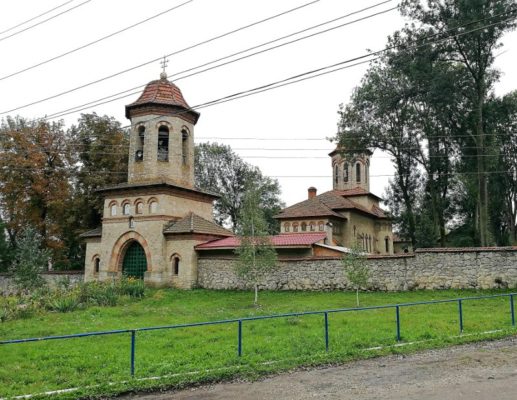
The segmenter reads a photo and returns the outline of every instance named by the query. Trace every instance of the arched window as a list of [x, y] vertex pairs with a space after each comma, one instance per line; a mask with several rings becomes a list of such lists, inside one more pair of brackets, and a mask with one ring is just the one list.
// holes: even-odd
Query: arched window
[[124, 202], [122, 206], [123, 214], [124, 215], [129, 215], [130, 213], [130, 206], [129, 202], [125, 202], [125, 204]]
[[95, 256], [94, 261], [94, 274], [98, 274], [100, 270], [100, 258], [97, 256]]
[[174, 275], [179, 275], [180, 259], [178, 256], [174, 256], [172, 260], [172, 267], [173, 271], [172, 271]]
[[335, 179], [335, 183], [337, 186], [338, 182], [338, 167], [336, 164], [334, 172]]
[[307, 229], [307, 224], [306, 222], [302, 222], [301, 225], [301, 231], [305, 232]]
[[343, 179], [345, 183], [348, 183], [349, 179], [349, 165], [348, 163], [344, 163], [343, 172]]
[[368, 182], [369, 170], [369, 165], [370, 164], [366, 163], [365, 168], [365, 180], [366, 184]]
[[110, 216], [116, 216], [117, 214], [117, 204], [118, 203], [114, 202], [112, 203], [111, 203], [109, 207], [110, 209]]
[[360, 163], [356, 163], [356, 182], [361, 182], [361, 165]]
[[144, 145], [145, 131], [145, 127], [141, 125], [138, 129], [138, 137], [136, 145], [135, 160], [136, 161], [143, 161], [143, 151]]
[[149, 213], [153, 214], [158, 212], [158, 202], [154, 200], [152, 200], [149, 204]]
[[311, 232], [315, 231], [315, 225], [316, 225], [314, 221], [311, 221], [309, 224], [310, 227], [310, 231], [313, 231]]
[[298, 223], [293, 223], [293, 232], [298, 232]]
[[162, 125], [158, 131], [158, 144], [157, 161], [169, 161], [169, 130], [166, 126]]
[[356, 227], [354, 224], [353, 229], [353, 235], [355, 239], [356, 236]]
[[371, 235], [369, 235], [369, 250], [371, 254], [373, 252], [372, 239]]
[[290, 230], [290, 225], [287, 221], [284, 225], [284, 232], [289, 232]]
[[135, 210], [136, 214], [142, 214], [143, 212], [143, 203], [140, 201], [136, 203]]
[[129, 228], [131, 229], [135, 228], [135, 222], [133, 217], [130, 217], [129, 220]]
[[390, 249], [389, 238], [387, 235], [385, 238], [385, 249], [386, 253], [389, 253]]
[[185, 166], [188, 162], [188, 152], [189, 148], [188, 144], [189, 140], [189, 133], [187, 129], [183, 128], [181, 132], [182, 136], [182, 162]]
[[318, 223], [318, 227], [319, 231], [324, 231], [324, 221], [319, 221]]

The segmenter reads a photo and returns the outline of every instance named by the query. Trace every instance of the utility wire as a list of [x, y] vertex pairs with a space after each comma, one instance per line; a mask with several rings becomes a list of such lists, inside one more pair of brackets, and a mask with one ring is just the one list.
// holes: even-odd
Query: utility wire
[[21, 74], [25, 72], [59, 59], [89, 47], [96, 44], [141, 25], [154, 19], [166, 14], [183, 6], [195, 0], [189, 0], [185, 2], [163, 11], [159, 13], [133, 24], [92, 41], [73, 49], [61, 54], [45, 60], [31, 66], [9, 74], [4, 76], [0, 77], [0, 82], [14, 76]]
[[[255, 52], [214, 66], [179, 77], [174, 79], [175, 82], [190, 77], [224, 66], [273, 50], [325, 33], [392, 11], [399, 7], [394, 7], [389, 9], [361, 18], [321, 31]], [[344, 18], [360, 13], [377, 6], [386, 2], [381, 3], [352, 12], [339, 17], [304, 29], [251, 47], [223, 57], [202, 64], [167, 76], [167, 78], [172, 78], [185, 73], [222, 61], [279, 41], [331, 23]], [[140, 93], [140, 90], [148, 84], [146, 83], [117, 93], [60, 111], [46, 116], [46, 120], [61, 116], [62, 113], [71, 111], [76, 112], [84, 109], [84, 107], [93, 107], [102, 104], [106, 104], [100, 102], [125, 94], [125, 96], [117, 97], [116, 100], [131, 96]]]
[[2, 31], [0, 31], [0, 35], [1, 35], [14, 29], [33, 21], [34, 20], [60, 8], [76, 0], [69, 0], [57, 6], [33, 17], [20, 23]]
[[[215, 41], [233, 34], [269, 21], [301, 9], [314, 4], [322, 0], [314, 0], [296, 7], [268, 17], [240, 27], [224, 33], [222, 34], [188, 46], [165, 55], [167, 57], [173, 56]], [[161, 60], [164, 56], [161, 56], [118, 72], [73, 88], [45, 98], [5, 111], [0, 112], [0, 115], [6, 114], [15, 111], [46, 101], [65, 95], [96, 84], [137, 69]]]
[[30, 26], [23, 29], [15, 32], [7, 36], [0, 38], [0, 42], [15, 36], [19, 34], [27, 31], [38, 26], [43, 24], [56, 18], [80, 7], [92, 1], [93, 0], [87, 0], [71, 8], [61, 12], [46, 19]]
[[[174, 116], [181, 115], [186, 113], [215, 105], [224, 103], [274, 89], [303, 81], [334, 72], [361, 64], [367, 63], [379, 58], [381, 53], [401, 47], [397, 45], [393, 45], [377, 51], [369, 53], [349, 59], [330, 65], [289, 77], [281, 80], [243, 91], [191, 107], [185, 110], [170, 115]], [[412, 50], [432, 44], [445, 41], [453, 37], [457, 37], [472, 33], [498, 24], [514, 18], [505, 19], [467, 31], [455, 34], [451, 34], [445, 37], [431, 41], [427, 41], [411, 47], [403, 47], [403, 50]], [[460, 28], [495, 17], [491, 16], [458, 27], [452, 28], [444, 32], [438, 32], [425, 38], [426, 39], [449, 33]], [[57, 115], [59, 118], [82, 110], [77, 110]], [[504, 14], [515, 13], [516, 9], [496, 15], [500, 16]], [[118, 100], [120, 98], [116, 98], [99, 104], [104, 104]], [[155, 120], [162, 117], [154, 117], [144, 122]], [[345, 65], [359, 60], [363, 60], [350, 65]], [[128, 125], [122, 128], [128, 128], [132, 126]]]
[[[172, 115], [180, 115], [195, 109], [200, 109], [238, 99], [274, 89], [303, 81], [351, 67], [380, 58], [379, 56], [369, 60], [359, 62], [349, 65], [342, 65], [358, 60], [370, 57], [398, 47], [400, 46], [390, 46], [385, 49], [370, 53], [313, 70], [306, 72], [278, 81], [240, 92], [215, 100], [207, 102], [180, 112], [176, 113]], [[506, 20], [503, 20], [468, 31], [457, 34], [450, 35], [444, 38], [424, 43], [411, 47], [403, 48], [406, 50], [412, 50], [435, 43], [439, 43], [447, 40], [451, 38], [465, 35], [514, 19], [513, 17]], [[456, 27], [445, 32], [442, 32], [429, 36], [432, 37], [460, 28]], [[147, 122], [162, 118], [160, 117], [154, 117], [142, 122]], [[130, 128], [132, 125], [129, 125], [122, 128]], [[329, 71], [324, 70], [335, 68]], [[466, 24], [471, 25], [472, 23]]]
[[[327, 174], [323, 175], [266, 175], [271, 178], [280, 178], [284, 179], [291, 178], [326, 178], [324, 179], [333, 178], [333, 174]], [[51, 168], [49, 167], [44, 168], [28, 167], [9, 167], [9, 171], [23, 171], [48, 172]], [[461, 172], [434, 173], [433, 176], [461, 176], [478, 175], [478, 171], [472, 172]], [[129, 171], [111, 171], [99, 170], [97, 171], [90, 171], [90, 173], [95, 174], [127, 175]], [[411, 176], [411, 174], [370, 174], [368, 178], [381, 178], [405, 176], [403, 177]], [[515, 171], [487, 171], [486, 174], [493, 175], [502, 175], [500, 176], [508, 175], [515, 176]], [[142, 176], [147, 174], [142, 173], [140, 174], [132, 174], [135, 176]]]

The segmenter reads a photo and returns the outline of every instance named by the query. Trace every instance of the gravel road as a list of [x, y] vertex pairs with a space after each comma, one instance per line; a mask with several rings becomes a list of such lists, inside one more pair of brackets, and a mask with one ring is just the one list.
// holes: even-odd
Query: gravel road
[[124, 399], [141, 400], [235, 400], [281, 399], [290, 400], [322, 399], [385, 400], [398, 399], [439, 400], [449, 399], [488, 400], [517, 400], [517, 337], [502, 340], [457, 346], [445, 349], [427, 351], [407, 356], [390, 356], [362, 361], [352, 362], [336, 367], [316, 368], [308, 371], [302, 370], [278, 375], [256, 382], [246, 382], [224, 383], [175, 392], [125, 396]]

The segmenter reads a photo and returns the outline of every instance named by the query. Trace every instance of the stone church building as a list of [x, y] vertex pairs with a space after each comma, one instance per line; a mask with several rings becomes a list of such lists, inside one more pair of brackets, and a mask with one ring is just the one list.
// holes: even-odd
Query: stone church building
[[281, 233], [302, 233], [327, 231], [327, 241], [329, 245], [348, 248], [358, 245], [366, 252], [370, 254], [389, 255], [394, 253], [392, 226], [391, 221], [380, 207], [379, 203], [382, 199], [369, 191], [370, 178], [369, 174], [370, 154], [365, 154], [346, 156], [337, 149], [329, 154], [332, 162], [333, 180], [333, 190], [317, 195], [317, 190], [313, 187], [308, 188], [308, 199], [284, 209], [281, 213], [276, 216], [280, 223]]
[[[124, 275], [143, 278], [147, 285], [191, 288], [198, 284], [198, 266], [200, 259], [222, 259], [234, 256], [234, 251], [239, 245], [238, 239], [229, 231], [213, 222], [213, 203], [219, 195], [195, 188], [194, 179], [194, 128], [201, 115], [188, 106], [179, 88], [167, 80], [166, 74], [162, 73], [159, 80], [151, 81], [136, 101], [126, 106], [126, 116], [131, 122], [127, 183], [98, 189], [104, 196], [103, 225], [82, 235], [86, 242], [85, 279], [105, 281]], [[366, 252], [374, 254], [393, 254], [393, 237], [390, 221], [379, 206], [380, 198], [369, 192], [369, 154], [345, 158], [337, 149], [330, 153], [334, 175], [334, 190], [318, 195], [315, 188], [309, 188], [308, 199], [282, 210], [276, 217], [280, 221], [281, 233], [271, 238], [280, 259], [307, 259], [321, 257], [340, 257], [346, 249], [358, 241]]]
[[124, 274], [144, 279], [147, 284], [155, 286], [170, 286], [189, 288], [197, 283], [197, 255], [194, 246], [209, 241], [234, 235], [212, 221], [212, 202], [219, 197], [215, 194], [199, 190], [194, 186], [194, 127], [200, 115], [188, 106], [179, 88], [167, 80], [166, 74], [162, 73], [160, 79], [149, 83], [136, 101], [126, 107], [126, 116], [131, 122], [128, 173], [128, 182], [98, 190], [105, 196], [102, 227], [82, 234], [86, 244], [85, 280], [107, 280]]

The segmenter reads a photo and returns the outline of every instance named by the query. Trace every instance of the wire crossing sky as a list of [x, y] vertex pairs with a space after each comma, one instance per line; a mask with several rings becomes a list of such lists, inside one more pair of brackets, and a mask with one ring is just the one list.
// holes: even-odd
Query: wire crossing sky
[[[7, 110], [119, 72], [151, 60], [156, 61], [78, 91], [12, 112], [30, 118], [48, 115], [128, 90], [158, 78], [161, 71], [160, 62], [167, 54], [306, 4], [309, 0], [265, 0], [258, 2], [231, 0], [195, 0], [190, 3], [160, 17], [84, 49], [0, 82], [0, 110]], [[203, 108], [194, 134], [197, 141], [214, 141], [230, 145], [249, 162], [257, 166], [267, 175], [278, 178], [282, 188], [282, 198], [288, 205], [306, 198], [308, 186], [316, 186], [320, 193], [331, 188], [331, 165], [328, 150], [334, 146], [324, 139], [336, 135], [339, 104], [347, 102], [354, 87], [358, 85], [369, 64], [360, 65], [210, 107]], [[386, 38], [406, 22], [395, 10], [375, 17], [232, 63], [177, 81], [186, 101], [192, 106], [309, 71], [385, 47]], [[160, 0], [141, 2], [122, 0], [94, 1], [0, 43], [3, 56], [0, 65], [0, 78], [105, 36], [183, 2]], [[338, 0], [320, 0], [308, 6], [184, 52], [168, 56], [167, 73], [177, 80], [175, 73], [208, 63], [223, 57], [379, 3], [379, 0], [353, 2]], [[6, 31], [13, 26], [61, 5], [65, 0], [1, 2], [0, 38], [81, 3], [76, 1], [12, 30]], [[517, 50], [517, 32], [506, 34], [496, 64], [503, 75], [495, 90], [498, 96], [517, 88]], [[381, 196], [393, 170], [386, 154], [375, 152], [371, 164], [371, 192]], [[124, 105], [136, 100], [136, 95], [81, 111], [113, 116], [125, 126]], [[392, 2], [349, 19], [337, 21], [319, 29], [331, 28], [347, 21], [395, 6], [398, 2]], [[79, 113], [62, 116], [67, 126], [76, 123]]]

